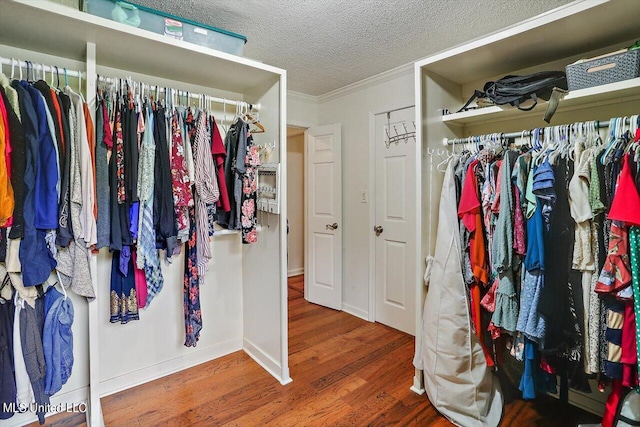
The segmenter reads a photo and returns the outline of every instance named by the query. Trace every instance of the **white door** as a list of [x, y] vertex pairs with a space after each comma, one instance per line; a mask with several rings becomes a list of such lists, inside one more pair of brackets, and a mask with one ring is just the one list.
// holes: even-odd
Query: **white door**
[[342, 309], [342, 187], [341, 160], [341, 129], [339, 124], [332, 124], [308, 129], [305, 156], [307, 174], [306, 191], [307, 215], [306, 225], [305, 284], [305, 297], [308, 301], [338, 310]]
[[391, 112], [389, 118], [386, 113], [375, 116], [375, 228], [369, 231], [375, 234], [375, 321], [414, 335], [416, 322], [415, 279], [416, 272], [415, 259], [416, 244], [415, 215], [416, 206], [415, 193], [415, 147], [416, 141], [414, 137], [404, 138], [399, 137], [415, 130], [413, 123], [415, 119], [414, 107]]

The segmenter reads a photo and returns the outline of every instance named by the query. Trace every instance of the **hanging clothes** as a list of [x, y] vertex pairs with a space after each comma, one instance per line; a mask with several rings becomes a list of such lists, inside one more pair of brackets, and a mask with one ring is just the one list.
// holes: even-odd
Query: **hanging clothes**
[[98, 98], [98, 105], [96, 109], [96, 136], [95, 155], [96, 173], [95, 177], [96, 181], [96, 201], [97, 205], [96, 234], [97, 242], [96, 249], [98, 249], [109, 246], [110, 228], [109, 185], [108, 150], [108, 146], [107, 139], [111, 137], [110, 125], [108, 117], [106, 101], [103, 97]]
[[224, 165], [226, 160], [227, 154], [223, 140], [220, 134], [219, 128], [213, 116], [211, 116], [211, 130], [212, 128], [211, 148], [215, 166], [216, 168], [217, 180], [219, 188], [219, 198], [217, 204], [217, 211], [230, 212], [231, 209], [225, 174]]
[[[5, 105], [10, 107], [6, 109], [11, 142], [11, 150], [10, 154], [11, 164], [11, 175], [10, 179], [14, 198], [14, 205], [11, 225], [11, 229], [8, 234], [9, 239], [23, 238], [23, 232], [24, 222], [23, 211], [25, 192], [25, 186], [24, 179], [26, 163], [26, 145], [24, 128], [20, 119], [20, 108], [18, 94], [16, 90], [10, 86], [1, 86], [0, 93]], [[0, 72], [0, 82], [7, 78]], [[13, 98], [10, 98], [10, 93]]]
[[113, 323], [119, 322], [125, 324], [130, 321], [139, 319], [138, 305], [136, 291], [135, 280], [133, 270], [133, 260], [130, 258], [123, 262], [120, 251], [114, 251], [112, 257], [110, 296], [110, 322]]
[[498, 272], [500, 283], [496, 291], [496, 307], [492, 319], [492, 324], [509, 332], [515, 332], [518, 318], [518, 302], [515, 288], [513, 238], [513, 219], [514, 206], [511, 179], [512, 167], [518, 155], [515, 151], [508, 151], [505, 155], [499, 173], [501, 190], [500, 195], [500, 210], [496, 224], [492, 250], [494, 254], [493, 265], [494, 270]]
[[[12, 298], [7, 299], [1, 298], [0, 301], [0, 401], [0, 419], [7, 419], [12, 417], [14, 412], [10, 410], [5, 410], [6, 406], [15, 403], [17, 398], [16, 381], [15, 375], [13, 334], [15, 309]], [[3, 284], [3, 288], [8, 285]]]
[[155, 123], [153, 114], [147, 105], [143, 110], [147, 114], [145, 129], [141, 142], [138, 188], [138, 196], [140, 204], [139, 225], [140, 234], [137, 247], [137, 267], [144, 270], [147, 292], [145, 304], [146, 308], [163, 287], [164, 281], [160, 265], [160, 260], [156, 244], [156, 230], [154, 226], [154, 196], [155, 176], [154, 167], [156, 156], [156, 146], [154, 136]]
[[191, 190], [191, 181], [186, 167], [185, 150], [185, 145], [190, 143], [184, 141], [183, 134], [183, 128], [180, 117], [177, 110], [174, 110], [170, 118], [172, 142], [171, 151], [171, 172], [174, 202], [176, 221], [177, 221], [178, 239], [182, 242], [188, 241], [189, 227], [188, 207], [194, 205], [193, 196]]
[[219, 196], [219, 191], [215, 177], [215, 169], [209, 143], [210, 139], [210, 131], [206, 112], [202, 111], [198, 116], [195, 137], [193, 147], [193, 151], [195, 167], [195, 212], [196, 230], [198, 235], [197, 244], [197, 264], [199, 276], [204, 276], [208, 268], [208, 263], [212, 256], [209, 241], [209, 232], [210, 226], [207, 205], [215, 204]]
[[250, 134], [247, 139], [247, 153], [245, 163], [245, 171], [242, 180], [241, 214], [242, 240], [243, 244], [251, 244], [257, 242], [257, 218], [256, 214], [257, 208], [257, 198], [258, 168], [260, 165], [260, 158], [258, 148], [253, 143], [253, 138]]
[[[25, 185], [25, 196], [23, 209], [24, 219], [24, 233], [19, 252], [21, 265], [30, 265], [30, 269], [25, 269], [22, 277], [25, 286], [32, 286], [43, 283], [48, 277], [50, 273], [57, 265], [46, 245], [43, 231], [36, 228], [36, 199], [38, 198], [41, 207], [46, 206], [45, 201], [52, 196], [51, 191], [46, 190], [37, 197], [37, 185], [39, 173], [40, 141], [40, 132], [48, 132], [46, 125], [40, 121], [36, 112], [36, 106], [44, 108], [41, 102], [37, 91], [32, 95], [29, 90], [29, 84], [25, 81], [20, 82], [14, 81], [12, 85], [18, 93], [26, 139], [26, 161], [24, 181]], [[49, 182], [55, 172], [55, 167], [49, 169], [48, 179], [43, 181]], [[54, 197], [52, 205], [56, 207], [55, 211], [57, 212], [57, 204]], [[50, 187], [55, 194], [55, 184]], [[51, 150], [46, 153], [51, 154]], [[57, 222], [54, 217], [53, 221]]]
[[47, 395], [51, 396], [58, 392], [71, 376], [74, 361], [73, 350], [73, 339], [72, 326], [74, 318], [74, 312], [71, 299], [65, 297], [54, 287], [50, 287], [44, 295], [44, 312], [45, 316], [43, 334], [43, 350], [46, 366], [45, 387], [44, 391]]
[[183, 295], [185, 326], [185, 340], [184, 345], [188, 347], [195, 347], [199, 339], [200, 333], [202, 329], [202, 315], [200, 305], [200, 292], [199, 290], [200, 282], [198, 270], [198, 262], [197, 239], [199, 238], [196, 232], [196, 226], [195, 209], [191, 205], [188, 209], [190, 229], [190, 235], [186, 247]]
[[177, 232], [173, 199], [170, 163], [164, 108], [159, 107], [154, 112], [154, 139], [156, 144], [154, 169], [156, 174], [154, 182], [154, 199], [153, 204], [154, 226], [156, 229], [156, 235], [157, 243], [160, 248], [166, 248], [168, 254], [173, 254], [178, 244], [177, 239]]

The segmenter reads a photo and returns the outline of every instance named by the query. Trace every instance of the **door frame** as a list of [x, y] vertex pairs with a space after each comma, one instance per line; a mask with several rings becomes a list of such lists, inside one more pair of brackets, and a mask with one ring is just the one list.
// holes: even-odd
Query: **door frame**
[[[303, 253], [304, 261], [303, 265], [304, 271], [303, 273], [304, 277], [304, 283], [303, 296], [305, 300], [308, 300], [307, 271], [308, 273], [308, 254], [306, 242], [307, 236], [306, 224], [308, 223], [308, 194], [307, 196], [308, 169], [306, 166], [306, 161], [308, 154], [308, 129], [314, 126], [305, 122], [291, 121], [293, 122], [287, 122], [286, 128], [295, 128], [303, 130], [304, 142], [303, 141], [304, 149], [304, 170], [303, 177], [305, 183], [303, 189], [303, 211], [305, 239], [305, 243], [303, 246]], [[287, 274], [288, 272], [288, 261], [287, 263]]]
[[[369, 206], [369, 293], [368, 319], [371, 323], [376, 321], [376, 311], [375, 313], [376, 299], [375, 254], [376, 237], [373, 232], [373, 227], [375, 226], [376, 190], [376, 172], [375, 167], [376, 163], [375, 128], [375, 116], [396, 110], [415, 108], [415, 105], [406, 105], [406, 102], [401, 104], [390, 104], [387, 108], [369, 112], [369, 196], [368, 200]], [[414, 228], [416, 232], [420, 234], [415, 240], [415, 249], [416, 267], [414, 282], [416, 285], [416, 295], [420, 295], [420, 290], [422, 274], [421, 249], [422, 239], [420, 231], [420, 222], [422, 205], [421, 190], [421, 147], [416, 134], [416, 147], [414, 160], [416, 163], [416, 177], [420, 177], [416, 183], [415, 194], [415, 219]], [[420, 314], [422, 306], [421, 302], [416, 301], [416, 323], [420, 317]]]

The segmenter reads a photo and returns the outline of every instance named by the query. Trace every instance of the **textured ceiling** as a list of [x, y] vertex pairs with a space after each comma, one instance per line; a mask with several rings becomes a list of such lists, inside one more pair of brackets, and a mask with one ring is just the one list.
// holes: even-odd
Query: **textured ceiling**
[[241, 0], [132, 0], [137, 3], [244, 35], [249, 39], [244, 51], [244, 56], [288, 70], [289, 89], [311, 95], [320, 95], [382, 72], [417, 60], [472, 39], [485, 35], [570, 2], [570, 0]]

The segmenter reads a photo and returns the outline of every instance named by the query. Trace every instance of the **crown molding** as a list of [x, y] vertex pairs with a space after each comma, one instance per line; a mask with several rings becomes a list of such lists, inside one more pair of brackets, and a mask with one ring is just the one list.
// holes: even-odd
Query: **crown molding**
[[288, 90], [287, 93], [287, 98], [288, 100], [292, 100], [309, 103], [316, 104], [318, 103], [318, 96], [310, 95], [296, 91]]
[[407, 75], [414, 73], [414, 61], [403, 65], [383, 72], [343, 87], [318, 96], [318, 102], [323, 103], [373, 86]]

